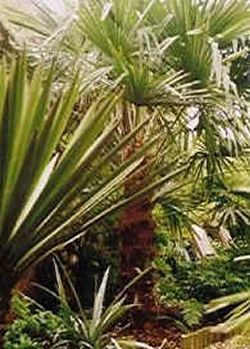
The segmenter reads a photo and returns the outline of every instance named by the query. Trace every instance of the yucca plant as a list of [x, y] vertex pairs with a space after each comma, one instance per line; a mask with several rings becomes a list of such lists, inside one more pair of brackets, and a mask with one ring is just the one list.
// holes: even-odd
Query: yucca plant
[[[115, 124], [111, 125], [102, 133], [105, 118], [112, 110], [117, 99], [113, 96], [98, 101], [86, 115], [62, 155], [58, 153], [57, 148], [78, 97], [78, 84], [76, 79], [73, 84], [53, 99], [51, 89], [53, 74], [43, 77], [42, 70], [38, 69], [29, 82], [25, 59], [20, 59], [12, 64], [9, 74], [6, 64], [2, 62], [0, 68], [1, 81], [0, 86], [1, 93], [0, 110], [0, 157], [1, 161], [0, 180], [1, 201], [0, 206], [0, 234], [1, 246], [0, 251], [1, 269], [0, 273], [1, 285], [1, 302], [2, 310], [7, 308], [11, 289], [28, 267], [33, 263], [43, 257], [61, 243], [69, 241], [75, 235], [76, 231], [65, 229], [78, 217], [85, 215], [98, 201], [96, 189], [90, 190], [91, 194], [86, 200], [86, 206], [81, 209], [72, 206], [72, 201], [77, 198], [81, 190], [89, 184], [92, 168], [97, 161], [100, 153], [100, 147], [104, 146], [114, 129]], [[119, 173], [117, 180], [110, 179], [103, 185], [103, 198], [116, 187], [119, 181]], [[93, 203], [91, 196], [97, 198]]]
[[105, 273], [96, 295], [94, 297], [94, 302], [91, 316], [89, 316], [83, 307], [78, 296], [77, 291], [74, 287], [69, 277], [66, 272], [66, 283], [68, 282], [72, 295], [77, 305], [77, 314], [72, 310], [67, 300], [66, 291], [57, 263], [55, 265], [58, 295], [61, 306], [61, 315], [68, 330], [69, 338], [71, 338], [81, 347], [87, 347], [95, 349], [102, 349], [112, 344], [111, 337], [108, 333], [108, 330], [125, 314], [135, 305], [124, 305], [125, 298], [116, 299], [106, 308], [104, 304], [107, 285], [109, 272], [109, 268]]
[[[58, 86], [52, 90], [53, 70], [48, 74], [43, 72], [43, 68], [38, 68], [30, 77], [28, 73], [25, 58], [20, 58], [9, 67], [3, 61], [0, 65], [0, 163], [0, 276], [1, 322], [8, 308], [12, 288], [30, 266], [36, 263], [59, 247], [63, 246], [84, 234], [87, 229], [102, 218], [147, 192], [146, 188], [125, 198], [118, 194], [113, 202], [105, 201], [116, 189], [123, 185], [126, 178], [136, 172], [144, 160], [143, 149], [121, 165], [117, 165], [116, 156], [135, 136], [145, 125], [145, 121], [124, 137], [118, 137], [116, 132], [120, 114], [113, 112], [124, 91], [114, 94], [109, 92], [101, 95], [92, 104], [73, 134], [62, 148], [60, 145], [75, 104], [79, 97], [77, 78], [62, 91], [58, 91]], [[166, 181], [162, 178], [156, 183], [152, 183], [149, 188], [149, 192]], [[105, 176], [101, 175], [108, 163], [114, 169]], [[145, 147], [153, 146], [158, 139], [156, 134]], [[171, 178], [168, 173], [166, 179]]]

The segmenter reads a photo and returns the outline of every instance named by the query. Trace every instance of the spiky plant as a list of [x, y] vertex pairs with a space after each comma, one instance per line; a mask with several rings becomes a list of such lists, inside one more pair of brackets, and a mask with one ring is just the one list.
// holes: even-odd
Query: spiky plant
[[[82, 117], [80, 123], [73, 134], [63, 147], [60, 146], [69, 120], [79, 96], [78, 79], [61, 90], [52, 88], [53, 68], [48, 75], [40, 67], [30, 77], [25, 58], [20, 58], [9, 67], [3, 61], [0, 65], [0, 220], [0, 278], [1, 322], [8, 308], [12, 289], [29, 267], [33, 265], [58, 248], [63, 246], [84, 234], [88, 228], [107, 215], [147, 192], [146, 188], [129, 197], [124, 197], [118, 193], [110, 204], [107, 198], [124, 184], [125, 179], [137, 171], [144, 158], [143, 150], [156, 143], [159, 136], [155, 135], [147, 145], [121, 165], [116, 162], [117, 153], [133, 140], [137, 133], [145, 127], [145, 121], [125, 137], [117, 137], [117, 130], [120, 115], [114, 112], [116, 105], [124, 92], [115, 94], [107, 92], [99, 96]], [[158, 182], [151, 184], [148, 190], [152, 190], [165, 181], [162, 177]], [[103, 172], [108, 164], [114, 169], [104, 176]]]

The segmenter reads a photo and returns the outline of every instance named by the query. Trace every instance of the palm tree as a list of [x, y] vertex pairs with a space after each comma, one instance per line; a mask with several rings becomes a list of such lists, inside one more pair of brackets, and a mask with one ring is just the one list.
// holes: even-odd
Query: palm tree
[[[107, 9], [102, 1], [96, 2], [89, 0], [80, 7], [78, 24], [86, 41], [93, 43], [98, 59], [96, 64], [104, 64], [112, 66], [111, 79], [121, 78], [121, 83], [125, 88], [125, 100], [123, 104], [123, 133], [129, 132], [131, 123], [129, 116], [131, 108], [135, 108], [134, 122], [149, 117], [154, 118], [154, 122], [162, 123], [165, 132], [164, 142], [175, 154], [183, 150], [185, 154], [191, 154], [188, 158], [190, 169], [196, 177], [203, 172], [205, 176], [212, 179], [229, 167], [229, 160], [235, 148], [240, 149], [246, 145], [239, 141], [239, 131], [243, 125], [243, 120], [235, 120], [229, 107], [235, 112], [232, 99], [244, 114], [244, 107], [236, 95], [233, 83], [230, 78], [229, 63], [235, 59], [234, 55], [226, 50], [232, 41], [249, 32], [249, 6], [244, 2], [224, 1], [204, 2], [184, 0], [162, 1], [112, 1]], [[144, 268], [152, 256], [154, 225], [151, 215], [152, 197], [149, 195], [124, 209], [121, 222], [117, 229], [120, 235], [122, 260], [122, 276], [125, 281], [132, 277], [134, 268]], [[190, 137], [190, 130], [185, 126], [192, 110], [196, 110], [198, 121], [197, 129], [194, 133], [195, 139], [184, 148], [180, 148], [180, 139]], [[150, 172], [141, 170], [135, 181], [128, 181], [124, 191], [130, 193], [139, 190], [150, 180]], [[145, 136], [140, 134], [132, 148], [128, 149], [124, 157], [128, 157], [147, 140]], [[232, 137], [229, 141], [224, 139], [221, 130], [231, 130]], [[147, 155], [146, 162], [157, 153], [157, 149], [150, 149]], [[222, 147], [229, 149], [227, 157], [222, 154]], [[177, 142], [179, 147], [173, 151]], [[202, 145], [204, 153], [199, 149]], [[167, 162], [172, 158], [168, 156]]]
[[[82, 63], [87, 62], [88, 69], [102, 71], [101, 79], [95, 82], [95, 91], [104, 85], [117, 91], [123, 88], [124, 94], [117, 106], [117, 111], [121, 116], [120, 133], [126, 135], [142, 121], [149, 119], [148, 129], [157, 125], [162, 129], [162, 143], [160, 147], [151, 147], [145, 155], [142, 168], [134, 179], [128, 178], [125, 182], [125, 194], [130, 195], [142, 190], [152, 179], [171, 173], [175, 170], [178, 181], [185, 182], [187, 178], [182, 176], [188, 167], [192, 180], [207, 177], [208, 188], [215, 177], [223, 175], [224, 171], [231, 168], [232, 158], [243, 152], [247, 142], [240, 136], [249, 125], [246, 102], [240, 98], [230, 77], [230, 65], [236, 59], [245, 54], [244, 47], [236, 52], [232, 51], [232, 40], [236, 41], [249, 34], [250, 26], [250, 13], [249, 4], [243, 0], [214, 0], [210, 1], [186, 0], [154, 1], [113, 0], [108, 3], [104, 1], [84, 0], [76, 10], [73, 23], [63, 36], [59, 26], [46, 40], [57, 52], [70, 54], [70, 59], [74, 58]], [[134, 276], [135, 267], [144, 268], [152, 256], [154, 226], [151, 215], [151, 205], [161, 196], [167, 194], [164, 190], [154, 196], [150, 194], [124, 208], [120, 224], [116, 229], [119, 233], [122, 255], [122, 274], [125, 280]], [[127, 161], [142, 147], [151, 133], [143, 131], [137, 134], [136, 141], [128, 146], [122, 156], [122, 161]], [[167, 192], [175, 190], [181, 185], [171, 176]], [[82, 44], [73, 48], [66, 43], [76, 43], [80, 40]], [[161, 171], [157, 167], [162, 161], [165, 165]], [[42, 24], [48, 29], [46, 17]], [[196, 123], [195, 127], [190, 126], [193, 118]], [[230, 139], [224, 136], [230, 133]]]

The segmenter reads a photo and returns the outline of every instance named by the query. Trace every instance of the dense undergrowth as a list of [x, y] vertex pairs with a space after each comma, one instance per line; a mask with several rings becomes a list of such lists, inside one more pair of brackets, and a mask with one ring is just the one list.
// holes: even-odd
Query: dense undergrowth
[[216, 257], [203, 261], [177, 262], [173, 268], [169, 262], [168, 257], [159, 257], [156, 261], [157, 268], [160, 273], [160, 277], [156, 287], [156, 291], [161, 304], [176, 306], [177, 304], [182, 310], [183, 319], [188, 326], [192, 327], [200, 322], [204, 313], [205, 305], [215, 298], [246, 290], [250, 287], [250, 275], [246, 272], [249, 268], [239, 268], [233, 259], [237, 254], [241, 254], [241, 249], [230, 251], [223, 251]]

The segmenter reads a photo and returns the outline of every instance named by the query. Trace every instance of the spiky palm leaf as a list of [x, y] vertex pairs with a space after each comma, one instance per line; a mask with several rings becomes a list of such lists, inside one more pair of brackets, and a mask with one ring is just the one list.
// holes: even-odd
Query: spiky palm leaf
[[249, 330], [250, 310], [250, 291], [248, 290], [242, 292], [224, 297], [219, 298], [211, 301], [207, 308], [207, 313], [211, 313], [221, 309], [230, 307], [235, 306], [234, 310], [230, 312], [227, 316], [227, 320], [226, 320], [218, 326], [218, 330], [222, 330], [229, 331], [237, 329], [245, 332]]

